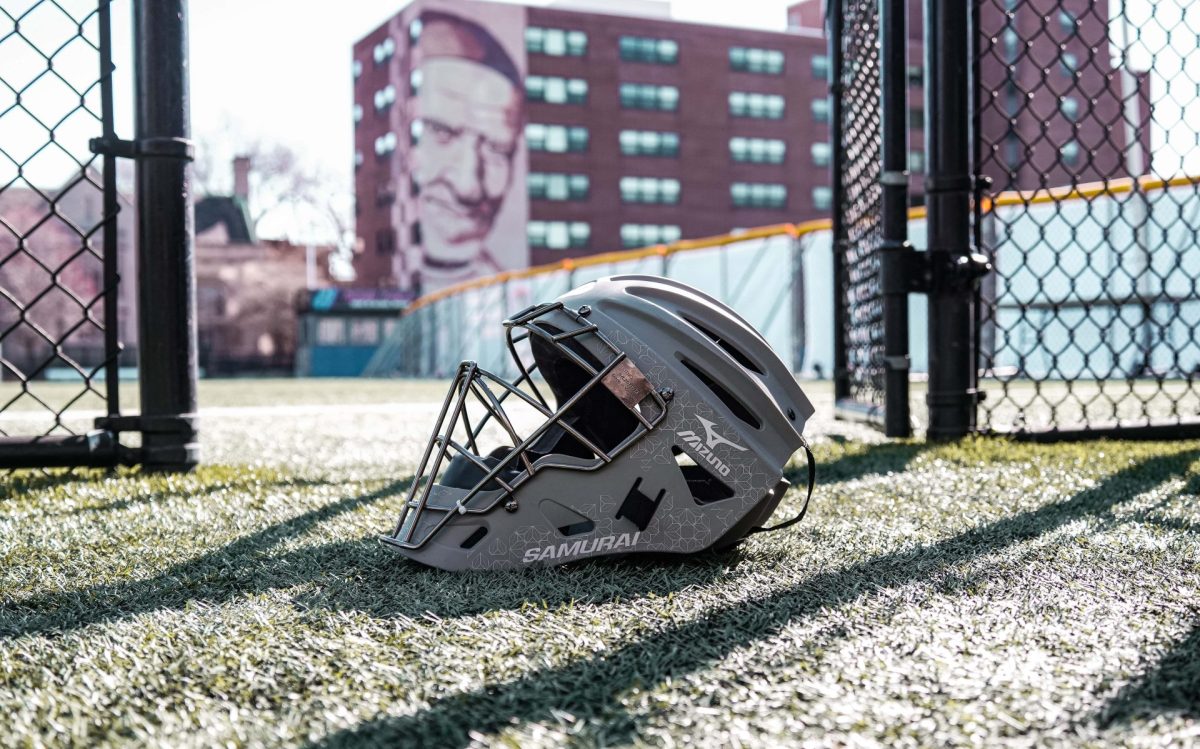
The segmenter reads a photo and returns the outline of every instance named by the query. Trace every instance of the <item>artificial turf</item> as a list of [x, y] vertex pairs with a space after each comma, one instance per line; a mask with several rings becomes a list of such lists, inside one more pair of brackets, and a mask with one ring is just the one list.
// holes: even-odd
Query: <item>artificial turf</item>
[[[0, 478], [0, 716], [0, 745], [468, 745], [911, 745], [1184, 744], [1200, 740], [1200, 442], [1027, 445], [985, 438], [944, 445], [880, 442], [869, 433], [822, 418], [812, 424], [821, 473], [809, 519], [787, 532], [755, 536], [733, 552], [674, 561], [588, 563], [519, 573], [447, 574], [406, 563], [372, 539], [395, 520], [401, 492], [428, 426], [438, 387], [395, 383], [363, 385], [267, 381], [209, 388], [204, 423], [208, 463], [189, 476], [17, 473]], [[221, 409], [266, 401], [276, 408]], [[327, 388], [352, 387], [343, 399]]]

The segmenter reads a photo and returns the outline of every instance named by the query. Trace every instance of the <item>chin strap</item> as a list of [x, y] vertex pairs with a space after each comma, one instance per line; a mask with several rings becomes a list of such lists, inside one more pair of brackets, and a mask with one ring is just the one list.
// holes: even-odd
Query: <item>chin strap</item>
[[781, 530], [800, 522], [806, 515], [815, 485], [816, 473], [816, 467], [815, 460], [808, 441], [801, 435], [801, 445], [805, 452], [808, 466], [808, 483], [806, 499], [800, 511], [796, 516], [772, 526], [762, 526], [751, 529], [747, 535], [762, 532]]

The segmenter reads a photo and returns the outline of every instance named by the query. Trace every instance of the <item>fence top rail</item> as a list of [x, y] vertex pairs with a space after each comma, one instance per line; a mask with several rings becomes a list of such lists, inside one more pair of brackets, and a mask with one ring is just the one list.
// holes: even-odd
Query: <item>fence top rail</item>
[[1104, 195], [1114, 195], [1128, 193], [1138, 190], [1142, 192], [1154, 192], [1176, 187], [1200, 184], [1200, 175], [1188, 175], [1184, 174], [1168, 178], [1146, 175], [1137, 178], [1127, 177], [1080, 184], [1023, 191], [1010, 191], [1002, 192], [992, 199], [985, 199], [981, 207], [985, 213], [1000, 207], [1048, 203], [1053, 202], [1092, 198]]

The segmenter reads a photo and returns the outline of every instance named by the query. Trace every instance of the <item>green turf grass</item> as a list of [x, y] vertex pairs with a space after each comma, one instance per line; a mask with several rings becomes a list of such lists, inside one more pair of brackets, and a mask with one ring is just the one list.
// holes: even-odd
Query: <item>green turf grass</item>
[[439, 388], [422, 384], [374, 383], [343, 397], [319, 383], [267, 381], [209, 388], [207, 407], [273, 403], [281, 409], [209, 410], [203, 420], [210, 463], [190, 476], [14, 474], [0, 479], [0, 739], [0, 746], [41, 745], [522, 745], [913, 745], [1182, 744], [1200, 742], [1200, 442], [1032, 446], [979, 438], [944, 446], [876, 442], [869, 433], [821, 419], [814, 424], [821, 478], [808, 520], [790, 531], [756, 536], [734, 552], [679, 561], [589, 563], [520, 573], [453, 575], [416, 567], [377, 545], [372, 536], [392, 523]]

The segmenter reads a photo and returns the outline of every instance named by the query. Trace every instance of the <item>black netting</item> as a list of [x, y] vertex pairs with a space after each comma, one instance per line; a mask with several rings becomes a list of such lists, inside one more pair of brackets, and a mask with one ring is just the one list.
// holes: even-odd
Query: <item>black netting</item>
[[840, 134], [843, 150], [840, 175], [835, 175], [841, 186], [841, 205], [835, 207], [837, 219], [843, 223], [844, 238], [835, 251], [840, 253], [844, 271], [838, 302], [845, 311], [844, 325], [835, 334], [842, 337], [845, 352], [844, 371], [849, 383], [849, 399], [882, 410], [884, 403], [884, 335], [878, 252], [881, 241], [881, 135], [879, 33], [878, 2], [857, 0], [842, 4], [841, 60], [833, 62], [837, 71], [840, 61], [841, 111]]
[[88, 140], [111, 134], [111, 63], [105, 38], [109, 32], [108, 0], [3, 0], [0, 4], [0, 434], [26, 436], [69, 433], [81, 427], [67, 418], [70, 408], [115, 406], [115, 377], [105, 386], [105, 373], [120, 351], [114, 331], [107, 330], [120, 306], [116, 281], [115, 175], [111, 174], [111, 160], [92, 155]]
[[1200, 300], [1196, 285], [1200, 270], [1200, 137], [1199, 5], [1189, 0], [1095, 3], [1085, 0], [980, 0], [978, 11], [978, 109], [976, 119], [978, 172], [992, 180], [977, 208], [976, 235], [997, 271], [982, 287], [981, 386], [986, 392], [979, 423], [997, 430], [1081, 429], [1200, 421], [1200, 398], [1195, 383], [1200, 360]]

